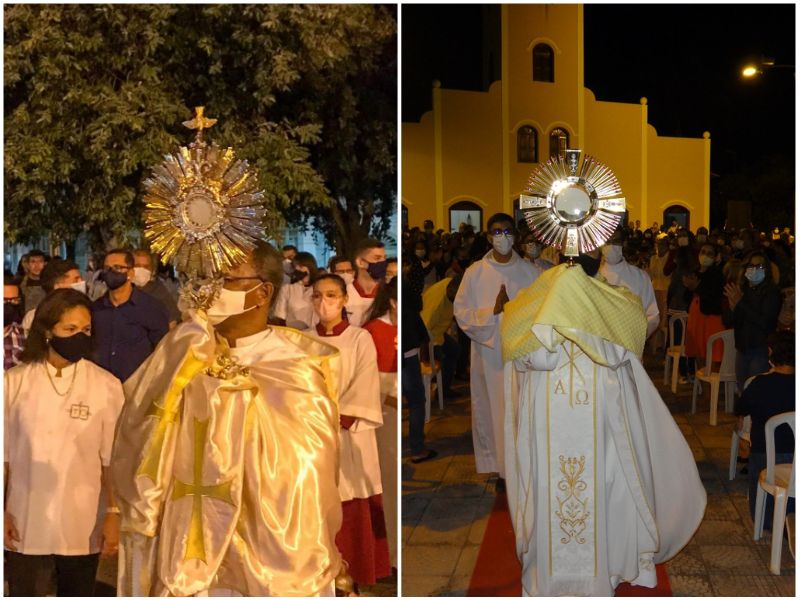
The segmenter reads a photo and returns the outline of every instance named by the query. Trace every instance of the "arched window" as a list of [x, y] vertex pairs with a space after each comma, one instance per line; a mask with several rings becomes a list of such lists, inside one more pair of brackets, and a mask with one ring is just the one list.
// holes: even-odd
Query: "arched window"
[[546, 44], [540, 43], [533, 48], [533, 81], [546, 82], [554, 82], [554, 53], [552, 48]]
[[538, 145], [537, 132], [535, 128], [530, 126], [523, 126], [518, 129], [517, 136], [517, 161], [523, 163], [533, 163], [538, 162]]
[[663, 213], [663, 221], [668, 229], [672, 224], [673, 219], [677, 222], [677, 226], [689, 229], [690, 223], [690, 211], [682, 205], [672, 205], [665, 209]]
[[550, 158], [558, 156], [565, 157], [567, 148], [569, 147], [569, 135], [567, 131], [561, 128], [554, 128], [550, 134], [550, 143], [549, 154]]
[[449, 210], [449, 221], [450, 231], [454, 232], [459, 230], [459, 226], [463, 223], [472, 226], [475, 232], [481, 231], [482, 225], [482, 208], [476, 203], [469, 201], [459, 201], [452, 205]]

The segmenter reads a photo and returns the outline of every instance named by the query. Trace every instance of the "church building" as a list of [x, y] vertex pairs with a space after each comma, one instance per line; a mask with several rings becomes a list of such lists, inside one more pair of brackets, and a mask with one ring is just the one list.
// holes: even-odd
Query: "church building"
[[501, 9], [501, 79], [490, 84], [488, 91], [445, 90], [436, 82], [432, 85], [433, 108], [418, 121], [402, 123], [402, 207], [404, 224], [422, 226], [423, 221], [431, 218], [436, 229], [456, 230], [463, 221], [482, 231], [490, 214], [503, 211], [520, 218], [519, 201], [532, 170], [555, 154], [563, 154], [567, 148], [578, 149], [608, 165], [618, 177], [627, 202], [630, 221], [640, 220], [643, 227], [671, 222], [672, 218], [693, 230], [709, 224], [710, 134], [706, 131], [701, 138], [663, 137], [649, 124], [647, 99], [642, 97], [639, 104], [598, 101], [584, 83], [583, 5], [503, 5]]

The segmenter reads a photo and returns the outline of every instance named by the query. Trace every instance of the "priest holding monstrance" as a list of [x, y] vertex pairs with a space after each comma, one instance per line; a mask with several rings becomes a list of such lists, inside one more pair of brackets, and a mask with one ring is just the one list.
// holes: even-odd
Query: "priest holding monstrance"
[[235, 159], [234, 151], [205, 143], [202, 131], [214, 123], [199, 111], [187, 125], [197, 130], [196, 141], [164, 159], [146, 182], [145, 234], [154, 249], [186, 276], [184, 299], [191, 307], [189, 319], [167, 335], [146, 362], [124, 384], [126, 402], [118, 423], [112, 462], [115, 491], [122, 517], [118, 591], [120, 595], [167, 595], [334, 596], [334, 580], [342, 571], [342, 561], [334, 541], [341, 524], [341, 505], [337, 486], [339, 421], [335, 395], [339, 357], [336, 348], [290, 329], [267, 326], [268, 313], [283, 280], [281, 257], [264, 239], [265, 200], [247, 163]]
[[599, 247], [613, 234], [625, 211], [625, 201], [616, 177], [607, 166], [577, 150], [568, 150], [566, 157], [553, 158], [534, 172], [520, 204], [532, 230], [543, 243], [557, 247], [568, 262], [543, 273], [538, 280], [506, 305], [501, 331], [505, 368], [506, 415], [505, 422], [508, 501], [522, 565], [522, 586], [524, 595], [586, 595], [611, 596], [620, 582], [656, 587], [656, 564], [672, 558], [690, 539], [704, 515], [706, 496], [690, 448], [640, 362], [647, 328], [640, 300], [626, 289], [609, 285], [597, 273], [600, 263]]

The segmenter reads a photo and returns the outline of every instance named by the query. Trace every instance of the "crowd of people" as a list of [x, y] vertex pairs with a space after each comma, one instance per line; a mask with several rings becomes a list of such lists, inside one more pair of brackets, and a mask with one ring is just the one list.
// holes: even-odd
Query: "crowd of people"
[[[22, 258], [17, 273], [4, 273], [5, 483], [4, 539], [10, 595], [92, 595], [99, 558], [116, 554], [120, 546], [120, 503], [132, 494], [111, 474], [119, 457], [113, 452], [117, 419], [124, 444], [133, 433], [134, 416], [123, 412], [132, 408], [143, 380], [165, 367], [169, 353], [162, 340], [175, 347], [194, 325], [176, 276], [147, 250], [118, 248], [91, 258], [84, 274], [75, 262], [32, 250]], [[353, 256], [334, 256], [323, 269], [312, 255], [288, 244], [279, 253], [263, 242], [253, 253], [251, 272], [235, 271], [226, 274], [222, 290], [205, 317], [236, 361], [254, 360], [248, 349], [262, 346], [265, 330], [301, 331], [320, 348], [338, 348], [340, 368], [332, 381], [338, 382], [338, 458], [325, 464], [339, 464], [339, 472], [325, 480], [337, 483], [341, 513], [318, 511], [327, 525], [334, 524], [335, 543], [355, 586], [373, 584], [396, 567], [397, 289], [397, 259], [388, 258], [382, 242], [368, 238], [359, 244]], [[304, 552], [312, 552], [326, 540], [317, 539]], [[292, 353], [305, 342], [291, 342]]]
[[[478, 473], [498, 473], [498, 488], [504, 487], [503, 442], [503, 362], [500, 350], [500, 323], [504, 305], [542, 273], [565, 260], [557, 251], [539, 242], [524, 220], [514, 223], [512, 216], [500, 213], [489, 218], [484, 232], [462, 223], [456, 231], [435, 230], [432, 220], [404, 231], [402, 249], [403, 302], [403, 394], [409, 405], [409, 444], [413, 463], [436, 456], [424, 443], [424, 389], [420, 379], [427, 360], [441, 359], [445, 396], [452, 395], [453, 376], [470, 382], [474, 450]], [[716, 333], [732, 328], [735, 340], [737, 392], [742, 396], [747, 380], [776, 368], [769, 357], [775, 333], [794, 330], [794, 237], [788, 227], [763, 232], [751, 227], [738, 229], [698, 227], [694, 232], [674, 221], [643, 227], [639, 221], [623, 223], [599, 251], [577, 257], [587, 274], [598, 274], [610, 284], [625, 287], [640, 298], [647, 321], [647, 351], [662, 355], [669, 341], [668, 318], [673, 315], [686, 315], [686, 332], [677, 327], [673, 334], [677, 344], [685, 336], [685, 357], [680, 360], [681, 385], [692, 384], [697, 370], [705, 365], [708, 339]], [[722, 343], [712, 349], [715, 366], [722, 360]], [[770, 414], [776, 414], [785, 407], [776, 399]], [[787, 356], [785, 334], [781, 346], [780, 357]], [[754, 464], [750, 476], [757, 478], [760, 469]], [[435, 357], [427, 357], [431, 341]], [[791, 375], [793, 387], [793, 346]]]

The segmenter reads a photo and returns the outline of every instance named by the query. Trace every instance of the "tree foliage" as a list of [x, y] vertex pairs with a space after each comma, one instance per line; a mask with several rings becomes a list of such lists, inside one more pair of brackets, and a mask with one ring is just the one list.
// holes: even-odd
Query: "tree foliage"
[[[88, 230], [97, 244], [141, 225], [142, 179], [164, 154], [192, 137], [179, 123], [192, 117], [193, 106], [206, 105], [206, 115], [220, 120], [207, 137], [221, 145], [231, 145], [255, 167], [270, 200], [291, 222], [311, 224], [322, 215], [340, 227], [319, 228], [340, 251], [343, 240], [366, 235], [374, 219], [380, 228], [394, 208], [396, 106], [395, 27], [393, 9], [363, 5], [12, 5], [5, 10], [5, 230], [8, 240], [24, 242], [51, 231], [58, 239], [71, 240]], [[338, 229], [360, 227], [348, 234]]]

